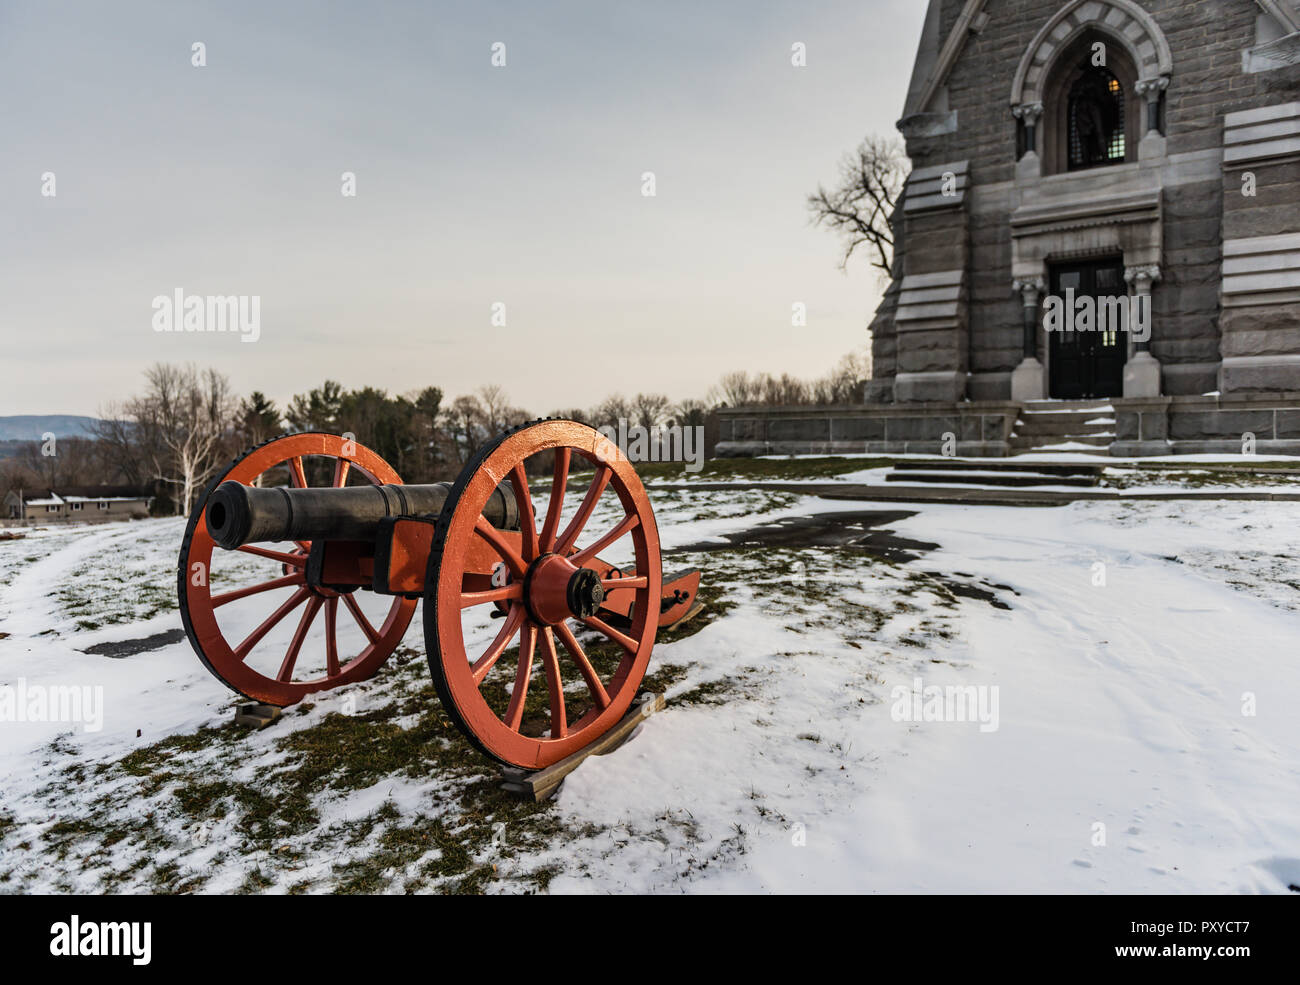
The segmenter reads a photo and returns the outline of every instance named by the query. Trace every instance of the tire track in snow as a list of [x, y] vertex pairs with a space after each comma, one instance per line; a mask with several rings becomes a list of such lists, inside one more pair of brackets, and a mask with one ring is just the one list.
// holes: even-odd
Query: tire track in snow
[[149, 532], [149, 526], [132, 524], [125, 529], [117, 528], [91, 532], [72, 539], [71, 543], [38, 560], [19, 572], [0, 598], [0, 631], [15, 637], [32, 637], [55, 627], [58, 620], [57, 590], [67, 576], [89, 557], [108, 546], [138, 538]]

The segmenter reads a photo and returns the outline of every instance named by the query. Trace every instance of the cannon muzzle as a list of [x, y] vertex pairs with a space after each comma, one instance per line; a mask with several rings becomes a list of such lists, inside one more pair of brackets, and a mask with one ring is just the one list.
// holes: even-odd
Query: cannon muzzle
[[[250, 543], [292, 540], [341, 540], [366, 541], [375, 539], [382, 519], [395, 516], [438, 516], [452, 486], [448, 483], [401, 485], [397, 484], [310, 488], [284, 487], [257, 488], [235, 481], [225, 481], [213, 492], [206, 506], [206, 520], [209, 533], [217, 545], [229, 551]], [[497, 487], [482, 511], [485, 518], [497, 529], [519, 529], [518, 510], [512, 487], [505, 482]]]

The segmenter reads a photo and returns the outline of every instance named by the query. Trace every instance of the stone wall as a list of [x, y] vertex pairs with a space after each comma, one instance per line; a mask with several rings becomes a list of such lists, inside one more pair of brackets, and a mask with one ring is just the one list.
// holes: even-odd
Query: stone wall
[[1110, 454], [1123, 457], [1179, 454], [1243, 453], [1248, 435], [1253, 437], [1255, 454], [1300, 454], [1300, 393], [1220, 395], [1218, 396], [1175, 396], [1115, 400], [1116, 436], [1110, 447]]
[[[1010, 439], [1025, 405], [1006, 401], [966, 401], [878, 406], [848, 405], [821, 407], [744, 407], [719, 409], [717, 457], [810, 454], [954, 454], [967, 457], [1002, 457], [1010, 454]], [[1300, 455], [1300, 393], [1193, 396], [1114, 399], [1116, 437], [1107, 450], [1112, 456], [1139, 457], [1177, 454], [1242, 453], [1246, 435], [1253, 436], [1255, 453]], [[956, 442], [952, 448], [944, 448], [948, 434]]]
[[720, 457], [803, 454], [943, 454], [948, 434], [952, 436], [958, 456], [999, 457], [1009, 454], [1009, 440], [1022, 405], [1009, 402], [969, 402], [963, 401], [880, 406], [845, 405], [821, 407], [744, 407], [719, 409], [719, 439], [715, 453]]
[[1221, 319], [1223, 368], [1221, 389], [1226, 392], [1260, 392], [1274, 390], [1300, 390], [1300, 101], [1279, 103], [1227, 116], [1225, 131], [1222, 309]]
[[970, 263], [969, 235], [966, 208], [967, 162], [963, 161], [912, 170], [902, 205], [909, 250], [892, 320], [897, 338], [894, 396], [900, 402], [957, 401], [966, 396], [969, 351], [967, 271]]
[[1162, 194], [1162, 224], [1161, 281], [1152, 294], [1153, 330], [1151, 351], [1162, 367], [1162, 393], [1176, 395], [1196, 395], [1218, 389], [1219, 349], [1218, 311], [1221, 275], [1222, 203], [1222, 180], [1217, 175], [1211, 179], [1164, 186]]

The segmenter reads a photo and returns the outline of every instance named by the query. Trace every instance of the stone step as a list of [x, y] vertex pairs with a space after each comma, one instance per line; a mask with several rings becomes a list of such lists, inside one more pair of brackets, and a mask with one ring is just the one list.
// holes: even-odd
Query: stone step
[[1055, 419], [1044, 420], [1047, 415], [1021, 416], [1015, 426], [1015, 433], [1019, 435], [1051, 435], [1112, 433], [1116, 422], [1111, 418], [1102, 417], [1092, 418], [1081, 414], [1078, 420], [1062, 421]]
[[983, 461], [975, 462], [959, 459], [944, 460], [905, 460], [897, 462], [893, 467], [893, 472], [935, 472], [946, 471], [967, 472], [972, 471], [991, 472], [1006, 471], [1019, 473], [1030, 472], [1053, 476], [1087, 475], [1099, 477], [1106, 466], [1081, 463], [1034, 463], [1030, 465], [1000, 461]]
[[1106, 409], [1112, 407], [1109, 399], [1071, 401], [1061, 400], [1035, 400], [1023, 402], [1025, 412], [1036, 413], [1076, 412]]
[[924, 472], [910, 470], [902, 473], [892, 472], [886, 475], [886, 482], [906, 482], [939, 483], [985, 486], [1015, 487], [1054, 486], [1089, 487], [1097, 485], [1099, 479], [1094, 475], [1051, 475], [1029, 471], [1015, 472], [1003, 470], [972, 470], [964, 472], [950, 471]]
[[1106, 449], [1115, 439], [1114, 433], [1098, 433], [1100, 434], [1036, 435], [1013, 435], [1008, 442], [1012, 449], [1026, 450], [1041, 449], [1052, 450], [1051, 446], [1069, 443], [1079, 444]]

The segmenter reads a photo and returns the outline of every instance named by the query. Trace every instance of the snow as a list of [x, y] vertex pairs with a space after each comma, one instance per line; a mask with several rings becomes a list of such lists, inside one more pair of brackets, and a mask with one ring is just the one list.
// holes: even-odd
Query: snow
[[1031, 415], [1036, 414], [1045, 414], [1060, 415], [1067, 414], [1080, 415], [1100, 413], [1114, 413], [1113, 405], [1107, 404], [1074, 408], [1068, 407], [1063, 407], [1052, 401], [1031, 401], [1026, 403], [1024, 413]]
[[[863, 551], [828, 548], [731, 551], [665, 557], [665, 567], [703, 562], [705, 583], [721, 585], [733, 607], [690, 636], [656, 648], [653, 665], [683, 668], [662, 711], [616, 754], [591, 759], [568, 778], [552, 809], [564, 826], [525, 863], [558, 867], [550, 892], [857, 892], [1284, 893], [1300, 876], [1300, 663], [1294, 658], [1300, 637], [1300, 504], [1239, 501], [1156, 502], [1127, 499], [1050, 508], [908, 505], [916, 513], [888, 525], [899, 536], [940, 546], [904, 564], [886, 563]], [[0, 722], [0, 815], [12, 811], [16, 826], [0, 830], [0, 873], [14, 867], [6, 891], [100, 890], [94, 867], [38, 849], [49, 821], [74, 815], [95, 791], [130, 790], [130, 778], [92, 773], [76, 789], [57, 786], [70, 763], [108, 763], [141, 746], [227, 721], [232, 697], [181, 641], [119, 660], [85, 653], [94, 644], [137, 638], [180, 627], [174, 607], [155, 612], [154, 591], [172, 592], [182, 521], [37, 530], [0, 548], [0, 684], [102, 686], [106, 716], [100, 733], [65, 723]], [[901, 504], [827, 500], [763, 490], [722, 491], [675, 488], [653, 493], [665, 549], [708, 542], [777, 518], [874, 509], [897, 512]], [[391, 805], [403, 819], [454, 816], [453, 778], [394, 776], [376, 785], [316, 799], [321, 831]], [[894, 698], [920, 678], [925, 686], [998, 688], [997, 730], [969, 721], [899, 721]], [[205, 769], [251, 783], [277, 767], [276, 738], [314, 727], [342, 693], [248, 738], [242, 760], [218, 748], [205, 753]], [[208, 877], [203, 892], [238, 888], [249, 860], [223, 861], [217, 845], [233, 834], [222, 820], [208, 842], [187, 848], [179, 861]], [[336, 860], [380, 851], [376, 834], [345, 850], [310, 854], [292, 876], [328, 887]], [[410, 670], [344, 690], [367, 706], [414, 690], [420, 660]], [[163, 825], [179, 842], [187, 835], [179, 817]], [[418, 613], [406, 641], [422, 651]], [[272, 891], [284, 891], [291, 876], [272, 872]]]

